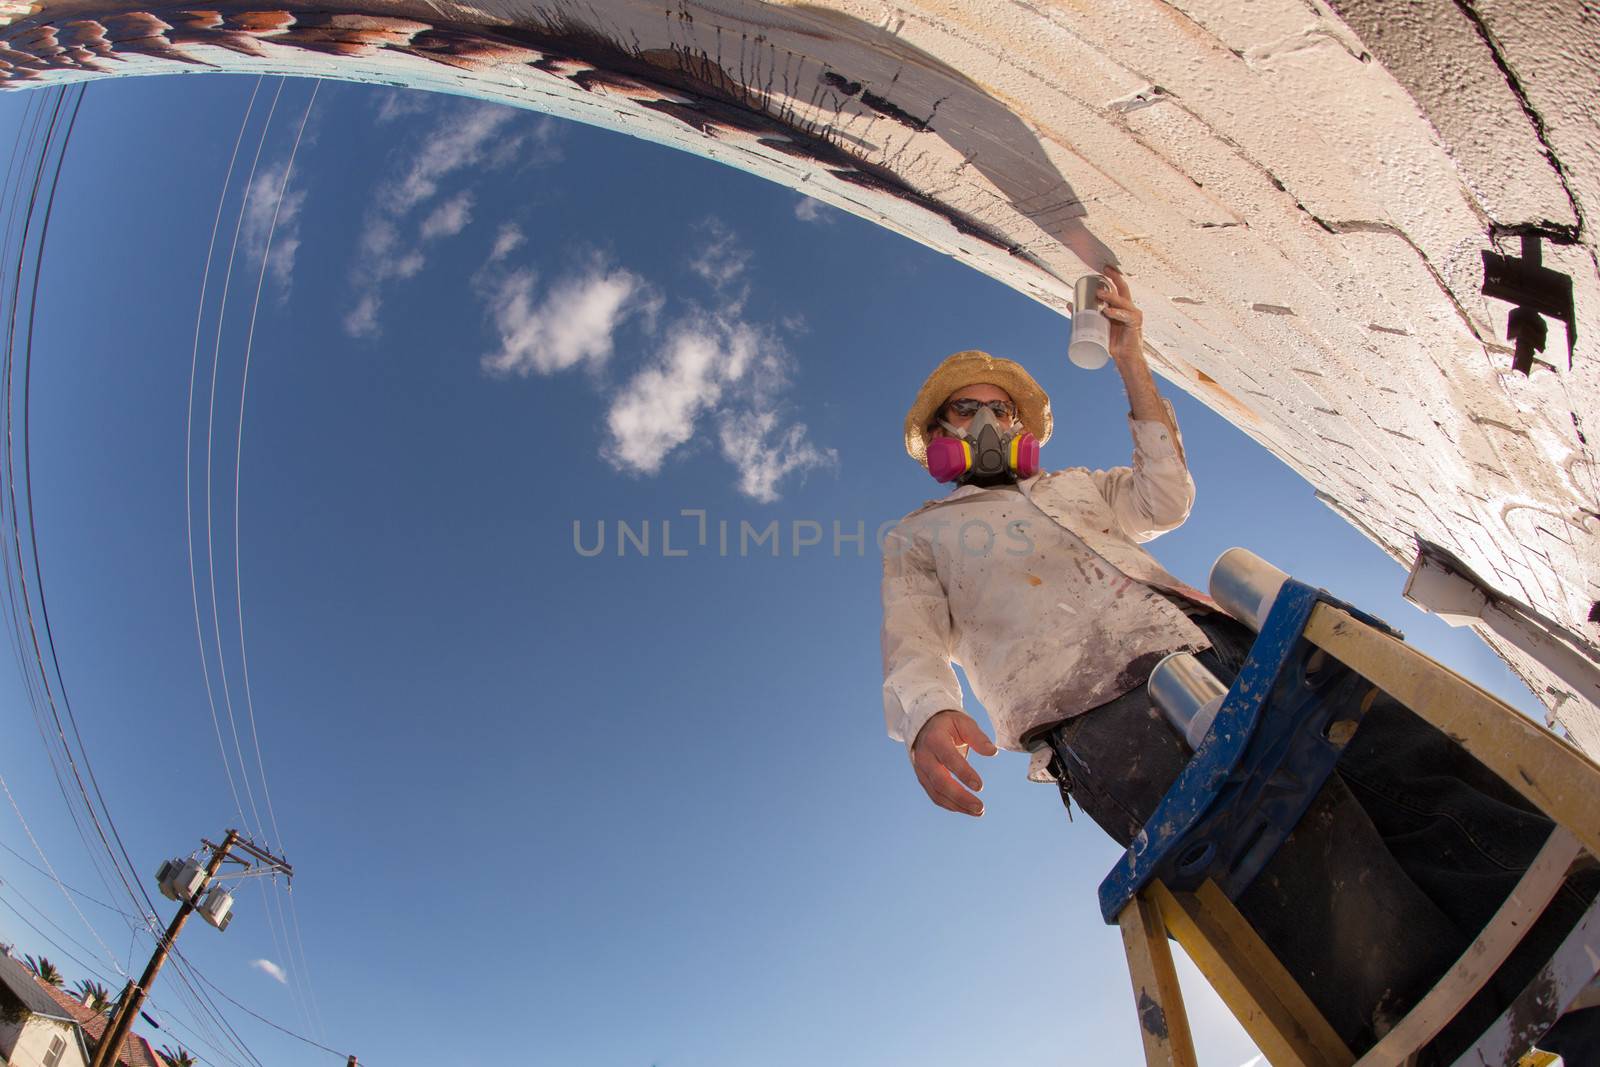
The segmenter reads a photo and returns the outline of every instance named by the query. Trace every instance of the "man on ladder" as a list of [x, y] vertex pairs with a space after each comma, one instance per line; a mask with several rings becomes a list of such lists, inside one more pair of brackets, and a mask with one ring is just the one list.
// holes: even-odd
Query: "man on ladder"
[[[1056, 782], [1070, 814], [1072, 799], [1124, 847], [1139, 832], [1190, 757], [1185, 744], [1150, 703], [1145, 684], [1152, 666], [1171, 651], [1192, 651], [1221, 681], [1230, 685], [1255, 635], [1162, 568], [1140, 545], [1186, 520], [1195, 492], [1172, 407], [1158, 394], [1143, 353], [1140, 313], [1121, 272], [1108, 267], [1103, 309], [1111, 324], [1111, 353], [1128, 392], [1134, 449], [1131, 467], [1038, 471], [1037, 450], [1051, 435], [1049, 398], [1020, 364], [971, 350], [950, 356], [924, 382], [905, 420], [906, 451], [953, 490], [904, 516], [884, 540], [882, 652], [886, 725], [890, 736], [905, 743], [918, 781], [934, 803], [959, 814], [982, 815], [981, 778], [966, 758], [970, 750], [993, 756], [997, 746], [964, 710], [952, 663], [961, 663], [1004, 748], [1034, 753], [1029, 778]], [[1310, 812], [1236, 904], [1352, 1050], [1368, 1047], [1399, 1019], [1464, 950], [1536, 855], [1552, 824], [1479, 763], [1402, 706], [1380, 695]], [[1482, 994], [1432, 1043], [1432, 1055], [1446, 1064], [1520, 989], [1600, 889], [1600, 871], [1590, 868], [1570, 878], [1550, 910]], [[1569, 1014], [1541, 1043], [1576, 1064], [1600, 1063], [1600, 1009]]]

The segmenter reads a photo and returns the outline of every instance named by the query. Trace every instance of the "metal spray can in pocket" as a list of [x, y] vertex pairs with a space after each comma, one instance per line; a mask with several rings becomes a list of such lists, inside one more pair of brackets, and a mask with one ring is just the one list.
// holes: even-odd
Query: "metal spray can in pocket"
[[1069, 359], [1074, 365], [1087, 370], [1099, 369], [1109, 361], [1109, 322], [1104, 315], [1099, 294], [1100, 286], [1110, 284], [1101, 274], [1088, 274], [1077, 280], [1074, 291], [1074, 314], [1071, 321], [1071, 333], [1068, 353]]

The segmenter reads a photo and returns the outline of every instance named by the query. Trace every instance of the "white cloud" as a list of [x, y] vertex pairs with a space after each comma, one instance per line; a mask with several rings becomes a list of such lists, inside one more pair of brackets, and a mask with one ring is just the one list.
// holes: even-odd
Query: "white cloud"
[[401, 118], [423, 113], [429, 109], [430, 95], [422, 91], [390, 88], [379, 97], [376, 119], [378, 123], [385, 123]]
[[388, 282], [412, 277], [419, 273], [426, 263], [420, 250], [402, 248], [399, 229], [392, 221], [380, 218], [369, 219], [359, 240], [357, 264], [354, 273], [356, 299], [343, 324], [348, 334], [358, 337], [375, 337], [379, 332], [379, 313], [381, 309], [381, 289]]
[[[258, 261], [264, 253], [268, 255], [267, 270], [281, 297], [287, 297], [295, 260], [300, 244], [300, 215], [306, 195], [306, 190], [284, 184], [288, 165], [287, 160], [260, 169], [250, 186], [241, 233], [241, 244], [248, 260]], [[267, 247], [269, 235], [271, 240], [270, 252]], [[278, 201], [282, 190], [281, 207]]]
[[499, 339], [498, 349], [482, 358], [483, 369], [498, 375], [550, 374], [583, 363], [597, 368], [607, 363], [614, 350], [614, 334], [625, 321], [636, 315], [653, 316], [660, 300], [638, 275], [596, 262], [584, 273], [563, 279], [550, 287], [541, 300], [535, 298], [536, 278], [530, 270], [515, 270], [501, 279], [488, 298]]
[[830, 224], [834, 221], [831, 212], [819, 201], [810, 197], [802, 195], [795, 204], [794, 213], [799, 220], [811, 223]]
[[249, 965], [263, 972], [281, 984], [289, 984], [285, 970], [277, 964], [267, 959], [256, 959], [250, 961]]
[[459, 234], [471, 220], [471, 210], [475, 199], [470, 191], [463, 191], [438, 205], [425, 219], [420, 226], [420, 238], [427, 241]]
[[526, 238], [521, 228], [514, 223], [503, 223], [499, 229], [489, 257], [489, 263], [498, 263], [526, 242]]
[[[724, 288], [747, 269], [750, 259], [732, 232], [714, 219], [698, 227], [710, 237], [691, 267], [718, 290], [718, 306], [676, 314], [645, 361], [609, 391], [603, 456], [615, 469], [639, 476], [657, 475], [673, 452], [701, 439], [734, 467], [738, 491], [762, 503], [778, 499], [780, 482], [805, 470], [837, 464], [837, 454], [810, 441], [806, 425], [788, 421], [781, 412], [793, 361], [776, 328], [746, 320], [747, 286], [732, 294]], [[496, 349], [480, 360], [485, 372], [498, 376], [546, 375], [578, 365], [598, 373], [614, 363], [620, 330], [635, 322], [645, 337], [655, 336], [655, 322], [665, 303], [657, 290], [639, 275], [596, 260], [541, 290], [533, 271], [495, 266], [525, 240], [519, 227], [504, 224], [475, 282], [499, 337]], [[802, 321], [783, 323], [791, 333], [805, 329]], [[606, 380], [597, 373], [594, 382], [603, 389]]]
[[369, 292], [361, 295], [355, 304], [346, 314], [343, 320], [343, 326], [349, 335], [355, 337], [376, 337], [378, 333], [378, 315], [380, 304], [376, 292]]
[[749, 264], [751, 257], [749, 252], [741, 246], [736, 237], [723, 223], [713, 217], [697, 228], [707, 232], [708, 241], [690, 261], [691, 270], [720, 290], [743, 274]]
[[[471, 222], [474, 199], [471, 190], [462, 190], [435, 204], [445, 183], [460, 172], [475, 174], [516, 164], [527, 166], [544, 165], [560, 158], [559, 124], [545, 116], [533, 116], [508, 106], [470, 102], [444, 109], [427, 128], [399, 172], [379, 185], [368, 206], [350, 275], [354, 292], [343, 325], [351, 336], [374, 337], [380, 335], [384, 289], [388, 284], [418, 275], [427, 263], [420, 245], [458, 235]], [[403, 97], [391, 96], [379, 104], [379, 121], [431, 108], [398, 103]], [[424, 213], [413, 238], [405, 238], [416, 213]]]
[[382, 188], [380, 196], [393, 212], [406, 212], [436, 195], [441, 182], [456, 171], [480, 166], [491, 153], [498, 157], [502, 141], [517, 143], [522, 138], [506, 129], [520, 115], [517, 110], [504, 105], [478, 104], [454, 110], [431, 128], [419, 149], [412, 155], [405, 173]]
[[696, 418], [720, 399], [724, 382], [736, 380], [749, 360], [751, 339], [747, 332], [735, 337], [725, 324], [710, 322], [684, 322], [670, 330], [666, 344], [652, 365], [637, 373], [614, 399], [606, 417], [612, 439], [604, 452], [616, 467], [645, 475], [657, 473], [668, 454], [694, 436]]
[[725, 312], [682, 321], [668, 331], [667, 342], [652, 364], [633, 376], [613, 402], [606, 418], [611, 441], [604, 454], [615, 467], [637, 474], [657, 474], [670, 453], [695, 437], [701, 417], [715, 418], [721, 454], [736, 467], [739, 491], [763, 503], [778, 499], [777, 483], [790, 474], [836, 462], [836, 453], [810, 444], [804, 424], [782, 425], [776, 407], [777, 396], [787, 384], [787, 353], [772, 332], [729, 315]]
[[812, 468], [837, 465], [836, 450], [819, 448], [807, 440], [807, 428], [802, 422], [780, 427], [776, 411], [752, 409], [744, 412], [723, 412], [719, 419], [719, 439], [724, 457], [734, 465], [739, 474], [738, 489], [759, 502], [772, 502], [778, 498], [777, 485], [786, 476]]

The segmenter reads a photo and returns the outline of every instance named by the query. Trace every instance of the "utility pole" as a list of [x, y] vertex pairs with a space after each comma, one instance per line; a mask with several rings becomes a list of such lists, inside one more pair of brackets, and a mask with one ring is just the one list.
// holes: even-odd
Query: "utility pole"
[[254, 865], [229, 854], [236, 846], [265, 865], [292, 876], [292, 868], [285, 862], [246, 840], [241, 840], [238, 830], [229, 829], [221, 846], [202, 840], [202, 844], [212, 852], [199, 887], [183, 896], [179, 908], [156, 947], [146, 968], [138, 981], [127, 988], [96, 1050], [90, 1067], [116, 1067], [119, 1051], [157, 974], [166, 960], [179, 934], [200, 898], [225, 861], [230, 859], [248, 868]]

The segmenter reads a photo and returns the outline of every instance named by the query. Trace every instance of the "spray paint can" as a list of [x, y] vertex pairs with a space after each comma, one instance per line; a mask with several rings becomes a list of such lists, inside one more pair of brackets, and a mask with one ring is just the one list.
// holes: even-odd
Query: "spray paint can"
[[1198, 750], [1225, 699], [1228, 689], [1196, 657], [1186, 652], [1175, 652], [1162, 659], [1151, 672], [1148, 683], [1148, 695], [1174, 728], [1183, 734], [1190, 750]]
[[1099, 369], [1109, 361], [1109, 323], [1103, 312], [1099, 292], [1100, 286], [1109, 284], [1101, 274], [1088, 274], [1077, 280], [1074, 291], [1074, 314], [1071, 321], [1071, 333], [1068, 352], [1069, 359], [1074, 365], [1087, 370]]

